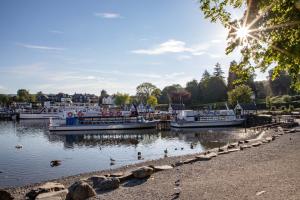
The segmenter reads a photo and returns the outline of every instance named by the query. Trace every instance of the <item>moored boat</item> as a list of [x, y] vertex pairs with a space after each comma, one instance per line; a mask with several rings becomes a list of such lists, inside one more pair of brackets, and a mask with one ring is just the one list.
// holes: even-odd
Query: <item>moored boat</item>
[[156, 121], [148, 121], [143, 118], [139, 116], [134, 117], [118, 116], [96, 116], [94, 117], [67, 117], [64, 124], [55, 123], [54, 124], [52, 120], [50, 120], [49, 129], [51, 131], [74, 131], [97, 130], [116, 130], [137, 129], [144, 129], [155, 128], [156, 126]]
[[233, 126], [237, 126], [242, 124], [244, 120], [245, 119], [239, 118], [235, 115], [235, 114], [233, 110], [215, 110], [199, 111], [187, 110], [183, 110], [178, 113], [176, 117], [171, 123], [171, 127], [178, 128], [191, 128], [212, 127]]

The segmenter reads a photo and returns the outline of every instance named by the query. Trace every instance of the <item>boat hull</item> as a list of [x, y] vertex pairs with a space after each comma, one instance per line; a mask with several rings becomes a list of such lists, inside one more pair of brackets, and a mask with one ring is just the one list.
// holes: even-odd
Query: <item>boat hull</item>
[[61, 118], [62, 115], [58, 113], [40, 113], [36, 114], [28, 113], [20, 113], [19, 115], [19, 119], [49, 119], [51, 118], [56, 119]]
[[235, 119], [237, 120], [219, 121], [206, 121], [188, 122], [179, 123], [177, 122], [171, 122], [171, 127], [176, 128], [194, 128], [211, 127], [219, 127], [232, 126], [236, 126], [240, 125], [245, 121], [242, 119]]
[[138, 129], [147, 129], [156, 128], [156, 122], [149, 122], [145, 123], [135, 123], [121, 124], [117, 124], [99, 125], [91, 125], [65, 126], [49, 126], [49, 131], [80, 131], [99, 130], [119, 130]]

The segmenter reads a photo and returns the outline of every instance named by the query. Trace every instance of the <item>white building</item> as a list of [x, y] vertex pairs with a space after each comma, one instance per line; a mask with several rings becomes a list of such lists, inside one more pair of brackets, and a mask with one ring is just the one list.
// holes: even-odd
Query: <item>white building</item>
[[105, 105], [115, 105], [115, 98], [112, 96], [107, 96], [109, 97], [104, 97], [102, 100], [102, 104]]

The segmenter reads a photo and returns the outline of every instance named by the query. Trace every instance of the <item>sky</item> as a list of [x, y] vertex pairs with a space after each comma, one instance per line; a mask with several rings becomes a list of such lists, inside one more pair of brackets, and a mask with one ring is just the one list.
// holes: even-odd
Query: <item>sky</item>
[[[99, 95], [102, 89], [107, 90], [110, 94], [118, 92], [135, 94], [136, 86], [143, 82], [150, 82], [162, 89], [165, 86], [178, 83], [185, 87], [186, 82], [194, 79], [199, 80], [205, 69], [212, 73], [215, 64], [219, 62], [227, 76], [229, 64], [232, 60], [240, 60], [240, 55], [236, 52], [230, 55], [225, 55], [227, 31], [219, 24], [213, 24], [203, 17], [196, 0], [71, 0], [1, 0], [0, 8], [0, 93], [14, 93], [21, 88], [28, 89], [32, 94], [41, 91], [48, 93], [54, 93], [63, 92], [71, 94], [75, 93], [91, 93]], [[265, 74], [257, 73], [257, 80], [265, 79]]]

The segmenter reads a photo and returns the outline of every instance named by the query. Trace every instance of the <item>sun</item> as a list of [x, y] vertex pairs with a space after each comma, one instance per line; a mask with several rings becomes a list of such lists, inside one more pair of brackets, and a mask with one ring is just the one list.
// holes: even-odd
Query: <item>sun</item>
[[246, 27], [240, 27], [236, 32], [237, 37], [243, 39], [244, 39], [248, 36], [249, 32], [249, 29]]

